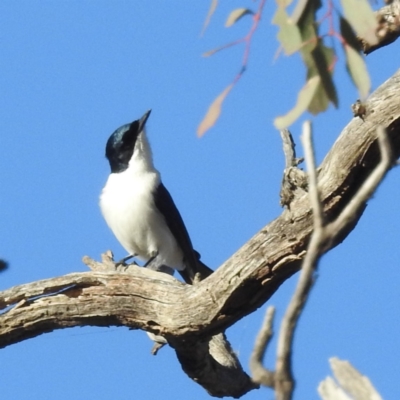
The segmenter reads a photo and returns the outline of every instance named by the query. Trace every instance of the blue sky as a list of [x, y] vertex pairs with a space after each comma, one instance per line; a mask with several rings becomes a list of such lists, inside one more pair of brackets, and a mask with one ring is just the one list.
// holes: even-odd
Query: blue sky
[[[244, 19], [230, 30], [222, 27], [231, 8], [257, 5], [244, 0], [221, 3], [203, 39], [199, 35], [209, 6], [208, 2], [160, 1], [5, 1], [0, 2], [0, 75], [1, 135], [0, 256], [11, 263], [8, 271], [0, 275], [0, 289], [87, 269], [80, 260], [85, 254], [97, 259], [102, 252], [112, 248], [117, 258], [126, 255], [103, 221], [98, 206], [98, 197], [110, 170], [103, 153], [107, 138], [116, 128], [141, 116], [149, 107], [153, 110], [147, 125], [156, 163], [183, 216], [194, 243], [206, 263], [215, 269], [280, 212], [279, 191], [284, 163], [279, 133], [273, 128], [273, 118], [286, 112], [293, 105], [306, 73], [297, 56], [274, 59], [278, 46], [275, 40], [276, 30], [270, 23], [275, 4], [268, 2], [262, 23], [254, 38], [247, 72], [226, 100], [219, 123], [201, 139], [196, 138], [196, 129], [212, 100], [229, 84], [240, 67], [244, 47], [235, 47], [205, 59], [200, 54], [246, 34], [252, 19]], [[354, 232], [341, 245], [323, 258], [315, 287], [295, 338], [294, 369], [297, 380], [296, 399], [317, 399], [317, 383], [329, 373], [328, 357], [346, 358], [370, 378], [385, 399], [400, 398], [398, 361], [400, 357], [399, 258], [398, 171], [392, 171], [374, 196]], [[185, 376], [171, 348], [164, 348], [156, 358], [150, 355], [151, 344], [144, 332], [118, 328], [82, 328], [53, 332], [1, 350], [2, 377], [0, 383], [3, 399], [107, 399], [210, 398], [205, 391]], [[351, 117], [350, 105], [358, 96], [340, 63], [334, 80], [340, 87], [339, 108], [313, 119], [317, 158], [321, 160]], [[264, 313], [264, 307], [228, 330], [227, 334], [245, 367]], [[397, 43], [367, 57], [374, 89], [398, 69], [400, 56]], [[285, 283], [268, 304], [275, 304], [279, 321], [293, 290], [296, 277]], [[272, 392], [264, 389], [245, 395], [246, 399], [273, 398]], [[300, 154], [300, 123], [291, 128]], [[271, 347], [267, 362], [271, 366], [276, 347]]]

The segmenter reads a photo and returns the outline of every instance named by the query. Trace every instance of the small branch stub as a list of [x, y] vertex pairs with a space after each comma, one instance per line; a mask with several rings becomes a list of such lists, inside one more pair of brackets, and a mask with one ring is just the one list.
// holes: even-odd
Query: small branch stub
[[299, 190], [301, 192], [307, 191], [308, 183], [306, 174], [297, 166], [304, 160], [302, 159], [296, 158], [295, 145], [290, 130], [284, 129], [280, 131], [283, 144], [283, 149], [285, 157], [285, 166], [280, 193], [280, 202], [281, 206], [290, 209], [290, 205]]

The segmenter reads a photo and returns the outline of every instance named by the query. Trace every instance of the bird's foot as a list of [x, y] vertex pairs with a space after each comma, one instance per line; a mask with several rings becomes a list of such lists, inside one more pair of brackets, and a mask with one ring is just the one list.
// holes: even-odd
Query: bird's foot
[[133, 254], [129, 254], [129, 255], [116, 262], [115, 261], [116, 266], [121, 266], [130, 265], [125, 262], [135, 257], [137, 255]]
[[147, 261], [143, 267], [152, 270], [159, 272], [166, 273], [170, 275], [173, 275], [175, 270], [163, 264], [162, 263], [158, 258], [158, 254], [156, 254], [156, 255], [152, 257]]
[[158, 255], [158, 252], [153, 252], [152, 256], [151, 256], [143, 266], [145, 268], [155, 269], [152, 266]]
[[128, 264], [125, 262], [135, 257], [137, 255], [133, 254], [131, 254], [114, 263], [116, 272], [117, 271], [123, 271], [127, 270], [130, 266], [134, 265], [138, 266], [138, 264], [134, 261]]

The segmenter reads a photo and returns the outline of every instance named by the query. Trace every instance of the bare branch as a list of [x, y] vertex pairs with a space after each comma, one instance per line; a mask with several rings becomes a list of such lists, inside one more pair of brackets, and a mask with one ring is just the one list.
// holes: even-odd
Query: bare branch
[[282, 321], [278, 342], [276, 369], [275, 373], [267, 371], [263, 374], [268, 378], [263, 384], [274, 387], [276, 392], [276, 398], [280, 400], [290, 400], [293, 394], [295, 382], [292, 372], [291, 361], [294, 334], [299, 318], [308, 298], [312, 285], [315, 280], [314, 273], [317, 269], [319, 260], [327, 246], [326, 243], [333, 243], [342, 233], [343, 228], [353, 223], [354, 216], [358, 214], [363, 204], [368, 200], [393, 164], [392, 151], [385, 131], [380, 126], [377, 130], [378, 140], [381, 156], [381, 160], [340, 214], [336, 220], [325, 226], [323, 213], [318, 188], [317, 176], [312, 141], [311, 124], [307, 121], [303, 126], [303, 134], [302, 139], [309, 178], [309, 192], [314, 218], [314, 229], [302, 267], [297, 286]]
[[204, 387], [211, 396], [218, 397], [223, 397], [228, 396], [238, 398], [250, 391], [259, 387], [259, 385], [254, 383], [250, 378], [243, 370], [238, 359], [230, 345], [227, 341], [224, 334], [219, 334], [206, 341], [199, 340], [191, 342], [179, 341], [168, 342], [174, 349], [185, 373], [197, 383]]
[[[219, 359], [210, 355], [210, 340], [243, 317], [257, 309], [269, 299], [283, 282], [299, 270], [313, 230], [313, 220], [309, 196], [300, 191], [293, 199], [290, 210], [284, 210], [282, 215], [266, 226], [209, 277], [194, 286], [186, 285], [167, 275], [133, 266], [130, 272], [92, 272], [69, 275], [19, 286], [0, 293], [0, 306], [5, 310], [0, 316], [0, 348], [53, 330], [67, 327], [88, 325], [97, 326], [122, 325], [134, 329], [140, 329], [164, 336], [177, 353], [184, 369], [212, 395], [238, 397], [251, 388], [249, 379], [242, 372], [235, 376], [234, 362], [219, 369]], [[319, 168], [319, 192], [327, 222], [335, 219], [347, 205], [379, 162], [379, 149], [375, 132], [377, 126], [384, 126], [390, 138], [394, 157], [400, 155], [400, 103], [397, 96], [400, 91], [400, 70], [365, 102], [369, 111], [364, 122], [355, 117], [344, 130]], [[325, 247], [324, 252], [339, 244], [354, 227], [365, 207], [365, 203], [358, 208], [350, 225], [344, 226], [340, 235]], [[233, 382], [239, 382], [233, 387], [228, 386]]]
[[318, 388], [318, 392], [323, 400], [363, 400], [367, 399], [372, 400], [382, 400], [382, 398], [367, 377], [363, 375], [351, 365], [348, 361], [344, 361], [334, 357], [330, 359], [331, 368], [335, 377], [339, 384], [337, 384], [330, 376], [321, 382]]
[[394, 165], [394, 160], [393, 153], [391, 149], [388, 137], [385, 130], [382, 126], [378, 126], [377, 131], [378, 140], [381, 156], [381, 160], [378, 165], [365, 181], [355, 196], [351, 199], [338, 218], [330, 224], [327, 228], [329, 230], [328, 235], [334, 238], [337, 233], [342, 231], [345, 226], [354, 223], [354, 220], [359, 212], [359, 210], [372, 195], [379, 184], [383, 179], [388, 170]]
[[274, 372], [263, 367], [263, 361], [266, 351], [266, 350], [273, 335], [273, 320], [275, 312], [275, 308], [271, 306], [267, 308], [265, 317], [261, 328], [257, 336], [249, 364], [253, 381], [266, 387], [274, 388], [275, 376]]
[[400, 35], [400, 0], [394, 0], [392, 3], [383, 7], [375, 13], [379, 26], [377, 31], [378, 43], [372, 46], [365, 41], [361, 38], [359, 38], [363, 50], [365, 54], [369, 54], [376, 50], [380, 48], [388, 45], [397, 40]]
[[308, 120], [303, 126], [303, 135], [302, 139], [309, 178], [309, 191], [314, 217], [314, 231], [302, 267], [298, 283], [292, 298], [289, 304], [282, 321], [278, 342], [276, 369], [276, 380], [275, 387], [277, 399], [284, 400], [291, 400], [294, 388], [294, 380], [291, 367], [292, 349], [294, 333], [300, 315], [304, 307], [313, 283], [313, 274], [317, 266], [318, 258], [320, 254], [319, 249], [321, 240], [323, 240], [323, 214], [318, 192], [316, 171], [312, 140], [311, 124]]
[[289, 130], [288, 129], [284, 129], [279, 132], [281, 133], [280, 134], [282, 139], [283, 146], [283, 150], [285, 157], [285, 169], [298, 165], [298, 162], [296, 160], [295, 144], [292, 136]]
[[305, 159], [307, 168], [307, 172], [309, 177], [309, 194], [312, 206], [313, 213], [314, 219], [314, 231], [319, 230], [323, 227], [324, 223], [324, 218], [318, 188], [317, 175], [313, 145], [312, 137], [311, 122], [307, 120], [303, 125], [303, 134], [302, 138], [301, 138], [305, 154]]
[[280, 193], [280, 205], [289, 208], [292, 201], [296, 196], [298, 191], [303, 192], [307, 187], [307, 176], [302, 170], [297, 167], [303, 160], [296, 158], [295, 145], [290, 130], [284, 129], [280, 131], [283, 144], [283, 150], [285, 157], [285, 166]]

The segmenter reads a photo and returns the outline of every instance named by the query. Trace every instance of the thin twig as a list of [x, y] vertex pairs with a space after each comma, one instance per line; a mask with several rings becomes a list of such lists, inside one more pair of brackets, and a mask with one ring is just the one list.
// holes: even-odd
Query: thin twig
[[349, 224], [354, 219], [357, 214], [357, 210], [371, 197], [379, 184], [383, 179], [387, 172], [395, 164], [393, 153], [391, 149], [389, 139], [384, 128], [380, 126], [377, 130], [378, 141], [381, 155], [381, 159], [379, 163], [364, 182], [356, 194], [349, 202], [340, 214], [337, 219], [329, 224], [327, 228], [329, 230], [328, 235], [334, 238], [335, 232], [341, 232], [345, 226]]
[[303, 134], [301, 138], [302, 143], [304, 149], [307, 172], [309, 176], [309, 194], [312, 205], [314, 216], [314, 230], [322, 228], [324, 224], [324, 220], [321, 202], [318, 190], [317, 176], [314, 153], [312, 139], [312, 130], [310, 121], [305, 121], [303, 125]]
[[307, 186], [308, 186], [306, 173], [297, 167], [304, 160], [301, 158], [296, 158], [295, 145], [293, 138], [289, 130], [284, 129], [280, 131], [281, 138], [282, 138], [284, 157], [285, 155], [285, 168], [284, 170], [280, 193], [280, 202], [281, 206], [286, 206], [289, 210], [292, 201], [296, 194], [296, 190], [299, 189], [306, 190]]
[[322, 210], [317, 187], [317, 177], [312, 142], [311, 122], [306, 122], [303, 126], [303, 134], [302, 139], [309, 178], [309, 192], [314, 214], [314, 232], [311, 239], [307, 253], [302, 266], [298, 284], [284, 316], [282, 322], [278, 342], [276, 370], [276, 398], [282, 400], [287, 400], [291, 399], [295, 383], [291, 368], [291, 361], [294, 333], [299, 317], [304, 307], [313, 283], [313, 274], [316, 267], [319, 254], [318, 250], [320, 242], [323, 238], [322, 230], [323, 228], [323, 221]]
[[274, 372], [263, 367], [263, 362], [267, 347], [273, 335], [273, 320], [275, 312], [275, 307], [271, 306], [267, 308], [267, 309], [262, 326], [256, 338], [253, 351], [250, 358], [249, 364], [253, 381], [266, 387], [274, 388]]
[[388, 171], [394, 163], [389, 141], [384, 129], [380, 127], [377, 129], [378, 141], [381, 153], [381, 160], [362, 185], [356, 194], [336, 219], [328, 225], [324, 225], [324, 216], [318, 191], [317, 176], [313, 151], [311, 128], [310, 122], [306, 122], [303, 126], [303, 134], [302, 139], [309, 178], [309, 186], [310, 200], [314, 215], [314, 229], [301, 270], [298, 284], [283, 319], [278, 340], [278, 346], [275, 379], [276, 398], [280, 400], [291, 400], [295, 383], [291, 368], [291, 358], [294, 334], [299, 318], [308, 298], [310, 291], [315, 280], [315, 275], [320, 257], [323, 253], [327, 242], [335, 240], [354, 217], [359, 209], [371, 196]]
[[293, 138], [289, 130], [287, 129], [283, 129], [279, 131], [281, 132], [280, 133], [283, 145], [283, 150], [285, 158], [285, 169], [287, 169], [294, 166], [297, 166], [296, 159], [295, 144], [293, 140]]

